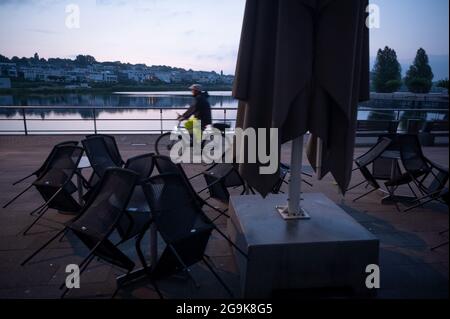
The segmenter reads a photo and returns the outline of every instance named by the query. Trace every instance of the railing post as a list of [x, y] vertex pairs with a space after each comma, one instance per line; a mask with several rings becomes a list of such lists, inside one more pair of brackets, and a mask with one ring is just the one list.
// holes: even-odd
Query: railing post
[[224, 123], [226, 123], [227, 119], [227, 109], [224, 109]]
[[164, 110], [160, 109], [160, 126], [161, 136], [163, 133], [163, 111]]
[[24, 125], [24, 130], [25, 136], [28, 136], [27, 122], [26, 119], [26, 111], [24, 107], [22, 110], [23, 121]]
[[92, 109], [93, 113], [94, 127], [94, 134], [97, 135], [97, 126], [96, 113], [96, 109], [94, 108]]

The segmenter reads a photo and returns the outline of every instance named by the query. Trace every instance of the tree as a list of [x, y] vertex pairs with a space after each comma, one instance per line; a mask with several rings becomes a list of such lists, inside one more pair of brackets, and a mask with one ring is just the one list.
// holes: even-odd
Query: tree
[[84, 67], [95, 64], [96, 63], [96, 59], [92, 56], [88, 55], [78, 55], [76, 58], [75, 63], [80, 66], [83, 67]]
[[431, 67], [429, 64], [429, 59], [424, 49], [420, 48], [417, 52], [417, 54], [413, 63], [407, 73], [405, 79], [405, 83], [409, 91], [413, 93], [429, 93], [432, 87], [434, 75]]
[[373, 84], [374, 88], [377, 93], [391, 93], [396, 91], [400, 88], [402, 84], [401, 77], [401, 68], [400, 64], [397, 59], [397, 54], [394, 50], [386, 46], [383, 50], [379, 49], [377, 56], [375, 65], [373, 71]]
[[447, 89], [448, 91], [449, 87], [449, 82], [448, 77], [447, 79], [441, 80], [437, 82], [437, 87], [445, 89]]

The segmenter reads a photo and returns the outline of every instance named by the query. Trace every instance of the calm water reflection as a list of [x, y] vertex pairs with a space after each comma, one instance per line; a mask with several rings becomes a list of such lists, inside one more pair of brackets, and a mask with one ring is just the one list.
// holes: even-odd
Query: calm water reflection
[[[173, 92], [129, 93], [125, 92], [110, 94], [74, 94], [52, 95], [0, 95], [0, 134], [11, 133], [20, 133], [24, 131], [23, 110], [11, 108], [2, 108], [1, 106], [31, 106], [35, 108], [25, 110], [28, 131], [35, 133], [88, 133], [93, 131], [96, 125], [98, 131], [107, 132], [136, 132], [155, 133], [170, 130], [177, 124], [176, 120], [177, 114], [181, 112], [191, 104], [192, 98], [189, 92]], [[381, 110], [373, 111], [360, 111], [357, 118], [361, 120], [369, 119], [390, 120], [398, 118], [402, 120], [402, 126], [406, 124], [407, 119], [413, 118], [425, 120], [448, 119], [448, 110], [441, 112], [407, 111], [397, 112]], [[209, 100], [213, 108], [218, 109], [213, 111], [213, 118], [216, 122], [225, 121], [234, 124], [238, 102], [231, 97], [231, 92], [211, 92]], [[93, 107], [103, 108], [107, 107], [107, 109], [93, 111]], [[94, 125], [93, 118], [97, 119]]]

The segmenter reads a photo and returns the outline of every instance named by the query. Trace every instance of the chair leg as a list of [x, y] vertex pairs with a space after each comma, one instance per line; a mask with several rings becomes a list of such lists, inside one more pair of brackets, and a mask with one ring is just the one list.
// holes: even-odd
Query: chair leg
[[409, 209], [404, 210], [405, 213], [415, 209], [419, 207], [421, 207], [435, 200], [433, 197], [432, 199], [430, 199], [424, 202], [421, 202], [419, 198], [418, 203], [418, 204], [408, 208]]
[[369, 195], [377, 190], [378, 189], [373, 189], [368, 192], [354, 199], [353, 202], [355, 202]]
[[225, 213], [229, 210], [228, 209], [224, 211], [221, 210], [213, 206], [207, 202], [205, 200], [201, 199], [202, 203], [212, 209], [217, 212], [222, 216], [224, 216], [228, 218], [229, 218], [231, 217], [227, 214]]
[[178, 253], [172, 245], [168, 245], [168, 246], [171, 250], [177, 259], [180, 263], [182, 265], [183, 269], [194, 284], [194, 285], [197, 289], [201, 287], [200, 286], [196, 281], [194, 277], [192, 276], [190, 268], [187, 266], [179, 255]]
[[7, 208], [9, 206], [14, 202], [20, 197], [33, 187], [33, 185], [31, 185], [28, 187], [27, 188], [17, 195], [7, 203], [3, 206], [3, 209]]
[[29, 175], [28, 176], [21, 179], [13, 183], [12, 185], [15, 186], [20, 183], [21, 183], [34, 175], [36, 174], [34, 173], [33, 173]]
[[[117, 284], [117, 286], [114, 292], [111, 297], [111, 299], [114, 299], [116, 296], [118, 292], [121, 288], [122, 286], [121, 284]], [[128, 270], [126, 274], [127, 277], [131, 272], [133, 270]]]
[[62, 234], [66, 232], [66, 229], [64, 229], [59, 232], [46, 243], [25, 260], [21, 263], [21, 266], [24, 266], [39, 253], [49, 245], [55, 240]]
[[203, 261], [208, 268], [211, 272], [216, 278], [219, 282], [225, 289], [227, 292], [231, 297], [232, 298], [234, 298], [234, 296], [231, 290], [225, 283], [222, 279], [217, 273], [214, 269], [209, 263], [206, 259], [207, 258], [203, 258]]
[[137, 237], [136, 241], [136, 245], [135, 243], [137, 253], [141, 263], [143, 267], [148, 274], [152, 285], [157, 293], [160, 299], [164, 299], [164, 298], [156, 282], [152, 277], [151, 271], [148, 267], [146, 260], [141, 248], [141, 243], [145, 234], [145, 230]]
[[64, 238], [67, 234], [68, 233], [68, 229], [66, 229], [63, 234], [59, 240], [60, 244], [62, 242]]
[[33, 221], [31, 225], [29, 225], [27, 229], [23, 232], [23, 235], [26, 236], [27, 234], [31, 229], [44, 215], [49, 209], [49, 207], [45, 207], [45, 209], [43, 209], [41, 214]]
[[353, 186], [348, 189], [347, 188], [347, 192], [352, 190], [364, 184], [366, 182], [364, 181], [361, 182]]
[[447, 245], [449, 245], [449, 242], [448, 241], [446, 242], [432, 248], [431, 247], [431, 251], [437, 250], [438, 249]]
[[228, 243], [238, 251], [245, 257], [248, 258], [248, 255], [244, 252], [234, 243], [215, 225], [213, 224], [215, 229]]

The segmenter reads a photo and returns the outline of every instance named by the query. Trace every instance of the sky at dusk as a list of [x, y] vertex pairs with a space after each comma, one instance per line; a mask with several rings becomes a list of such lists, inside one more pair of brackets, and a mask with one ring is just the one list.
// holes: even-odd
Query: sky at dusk
[[[73, 58], [78, 54], [89, 54], [94, 56], [100, 61], [118, 61], [134, 63], [145, 63], [149, 65], [166, 65], [182, 67], [187, 69], [224, 71], [229, 74], [234, 73], [244, 10], [245, 0], [42, 0], [0, 0], [0, 54], [8, 56], [31, 56], [37, 51], [42, 58], [55, 57]], [[381, 29], [371, 30], [371, 57], [375, 56], [378, 49], [387, 45], [395, 49], [404, 68], [412, 61], [418, 48], [422, 47], [427, 50], [437, 78], [448, 77], [449, 31], [449, 0], [371, 0], [372, 3], [379, 5]], [[76, 4], [80, 9], [80, 28], [66, 28], [66, 6], [70, 4]]]

